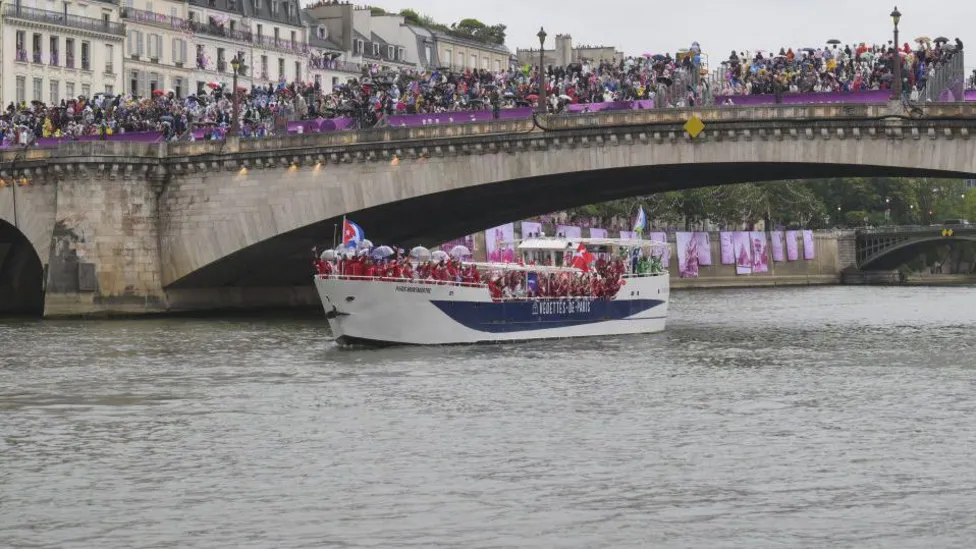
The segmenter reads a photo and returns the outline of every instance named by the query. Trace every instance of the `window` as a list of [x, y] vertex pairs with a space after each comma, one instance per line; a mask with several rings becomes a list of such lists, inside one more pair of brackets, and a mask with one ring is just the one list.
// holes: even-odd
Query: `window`
[[33, 78], [33, 100], [42, 101], [42, 78]]
[[171, 7], [170, 10], [170, 16], [173, 18], [177, 18], [178, 16], [178, 9], [175, 7]]
[[405, 60], [405, 49], [401, 47], [397, 48], [397, 56], [396, 58], [401, 61]]
[[16, 76], [16, 100], [18, 104], [25, 103], [26, 101], [26, 93], [25, 89], [26, 85], [26, 78], [23, 76]]
[[114, 86], [110, 85], [105, 85], [104, 90], [107, 95], [114, 95]]
[[162, 42], [162, 36], [157, 34], [150, 34], [148, 37], [149, 58], [154, 62], [158, 62], [161, 58]]
[[265, 55], [261, 55], [261, 79], [269, 79], [268, 68], [268, 57]]
[[227, 68], [227, 64], [225, 58], [225, 48], [217, 48], [217, 70], [220, 72], [224, 72]]
[[295, 64], [295, 78], [296, 82], [302, 81], [301, 63], [300, 61], [296, 61]]
[[32, 39], [32, 61], [35, 63], [42, 63], [42, 35], [39, 33], [34, 33]]
[[182, 98], [183, 92], [183, 79], [180, 77], [173, 77], [173, 90], [176, 98]]
[[445, 50], [445, 62], [446, 66], [451, 67], [452, 65], [452, 51], [450, 50]]
[[92, 70], [90, 65], [91, 61], [90, 52], [90, 43], [84, 40], [81, 45], [81, 66], [82, 70]]
[[280, 39], [280, 29], [277, 27], [275, 27], [274, 30], [274, 38], [276, 42]]
[[50, 104], [54, 105], [58, 104], [60, 100], [59, 93], [60, 89], [60, 85], [59, 81], [55, 80], [49, 80], [49, 88]]
[[72, 38], [66, 38], [65, 43], [65, 67], [71, 69], [75, 68], [75, 63], [74, 54], [75, 56], [74, 39]]
[[49, 49], [50, 53], [49, 64], [53, 66], [59, 66], [59, 36], [51, 36], [49, 39]]
[[488, 57], [483, 57], [482, 60], [482, 69], [487, 70], [489, 69], [489, 61]]
[[257, 35], [259, 38], [263, 36], [263, 25], [261, 24], [257, 24]]
[[204, 89], [205, 83], [204, 81], [197, 81], [197, 83], [196, 87], [197, 91], [196, 90], [197, 95], [204, 93]]
[[426, 45], [425, 48], [425, 61], [428, 65], [433, 63], [432, 56], [432, 50], [430, 45]]
[[146, 6], [145, 10], [149, 12], [153, 12], [153, 3], [151, 2], [146, 2]]
[[459, 67], [463, 67], [465, 62], [465, 54], [463, 50], [458, 50], [457, 53], [457, 63]]
[[395, 59], [395, 50], [394, 46], [390, 45], [388, 45], [387, 50], [387, 55], [388, 59]]
[[89, 98], [91, 94], [90, 84], [82, 84], [81, 89], [81, 93], [84, 97]]
[[109, 74], [114, 74], [114, 44], [105, 44], [105, 53], [106, 63], [105, 72]]
[[130, 76], [130, 87], [129, 91], [132, 95], [137, 96], [139, 91], [139, 85], [138, 87], [139, 79], [139, 71], [131, 71]]
[[133, 57], [137, 59], [144, 53], [144, 37], [142, 32], [137, 30], [133, 30], [129, 32], [128, 41], [128, 50]]
[[327, 38], [326, 28], [322, 26], [318, 26], [317, 29], [317, 34], [318, 38], [323, 39], [323, 40]]
[[150, 73], [149, 90], [150, 94], [156, 90], [161, 88], [160, 83], [160, 75], [157, 73]]
[[501, 70], [501, 61], [496, 59], [494, 65], [495, 68], [494, 69], [495, 72], [500, 72]]
[[365, 50], [364, 45], [364, 41], [361, 39], [357, 39], [356, 42], [356, 50], [355, 52], [360, 54], [364, 53]]
[[372, 55], [375, 56], [379, 56], [380, 52], [380, 46], [379, 44], [374, 42], [372, 45]]
[[339, 86], [339, 78], [337, 77], [332, 77], [332, 89], [334, 90], [335, 88]]
[[16, 33], [16, 61], [21, 62], [27, 62], [28, 58], [25, 46], [25, 42], [26, 36], [25, 31], [18, 30]]
[[284, 80], [285, 78], [285, 61], [283, 58], [279, 58], [278, 61], [278, 76], [279, 80]]
[[476, 54], [471, 54], [470, 57], [470, 68], [472, 69], [476, 69], [478, 65], [478, 58]]
[[321, 76], [317, 74], [314, 77], [314, 82], [315, 86], [321, 89]]
[[74, 82], [66, 82], [66, 86], [65, 91], [66, 98], [71, 99], [75, 98], [75, 86]]
[[172, 42], [172, 54], [174, 63], [180, 65], [186, 62], [187, 50], [187, 45], [185, 40], [177, 38], [174, 38]]

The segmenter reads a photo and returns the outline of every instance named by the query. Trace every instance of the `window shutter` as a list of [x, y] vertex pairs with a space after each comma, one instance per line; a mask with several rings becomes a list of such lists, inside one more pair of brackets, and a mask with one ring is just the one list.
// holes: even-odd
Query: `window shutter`
[[137, 52], [134, 47], [135, 44], [134, 39], [134, 35], [136, 31], [130, 30], [128, 37], [128, 41], [127, 48], [130, 54]]
[[180, 57], [181, 61], [185, 63], [187, 58], [187, 45], [185, 41], [181, 39], [180, 42]]
[[181, 62], [181, 58], [179, 57], [178, 44], [179, 40], [175, 38], [172, 41], [172, 58], [174, 63]]
[[143, 33], [140, 31], [135, 31], [136, 35], [137, 45], [137, 53], [141, 56], [144, 52], [144, 48]]

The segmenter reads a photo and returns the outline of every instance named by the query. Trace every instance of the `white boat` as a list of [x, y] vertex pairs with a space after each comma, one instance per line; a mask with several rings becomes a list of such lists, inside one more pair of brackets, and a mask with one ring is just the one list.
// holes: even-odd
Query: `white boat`
[[[333, 333], [340, 343], [437, 345], [653, 333], [664, 331], [669, 297], [669, 275], [664, 271], [651, 274], [626, 274], [621, 277], [622, 285], [612, 297], [493, 297], [488, 284], [338, 275], [317, 275], [315, 283]], [[517, 248], [526, 255], [572, 253], [581, 242], [587, 246], [646, 248], [666, 246], [660, 243], [603, 239], [532, 239], [521, 243]], [[579, 270], [567, 267], [488, 263], [467, 263], [489, 272], [575, 273]]]

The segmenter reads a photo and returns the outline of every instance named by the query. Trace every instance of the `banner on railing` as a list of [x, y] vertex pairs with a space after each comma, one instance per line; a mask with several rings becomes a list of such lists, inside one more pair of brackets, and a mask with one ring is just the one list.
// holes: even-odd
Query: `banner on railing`
[[699, 240], [696, 235], [703, 233], [678, 232], [676, 235], [676, 246], [679, 271], [680, 278], [697, 278], [699, 271]]
[[567, 225], [557, 225], [556, 230], [557, 236], [560, 237], [572, 239], [574, 238], [577, 239], [582, 238], [582, 231], [581, 227], [577, 226]]
[[771, 241], [772, 257], [774, 262], [785, 262], [784, 239], [783, 231], [772, 231], [770, 234]]
[[797, 231], [785, 231], [787, 258], [788, 261], [796, 261], [799, 259], [797, 239], [798, 236]]
[[485, 233], [485, 244], [487, 259], [490, 262], [514, 262], [515, 258], [514, 239], [514, 223], [508, 223], [503, 225], [489, 229]]
[[750, 233], [753, 245], [752, 249], [753, 273], [764, 273], [768, 272], [768, 246], [765, 232], [755, 231]]
[[733, 265], [736, 263], [735, 258], [735, 254], [733, 244], [733, 232], [720, 232], [720, 243], [721, 265]]
[[737, 231], [733, 233], [733, 244], [736, 256], [736, 274], [741, 275], [751, 274], [753, 271], [752, 244], [749, 232], [741, 231]]
[[608, 233], [606, 229], [596, 228], [590, 228], [590, 238], [607, 238]]
[[620, 238], [623, 239], [637, 239], [637, 233], [633, 231], [620, 231]]
[[[652, 256], [659, 258], [663, 268], [668, 269], [670, 266], [670, 259], [671, 253], [670, 246], [666, 247], [656, 248], [652, 251]], [[651, 241], [667, 243], [668, 241], [667, 234], [663, 232], [652, 232], [648, 235]]]
[[541, 236], [542, 230], [542, 224], [538, 222], [523, 221], [521, 224], [521, 238], [524, 239], [530, 238], [537, 237]]
[[813, 260], [815, 257], [815, 252], [813, 232], [809, 230], [802, 231], [804, 246], [804, 260]]

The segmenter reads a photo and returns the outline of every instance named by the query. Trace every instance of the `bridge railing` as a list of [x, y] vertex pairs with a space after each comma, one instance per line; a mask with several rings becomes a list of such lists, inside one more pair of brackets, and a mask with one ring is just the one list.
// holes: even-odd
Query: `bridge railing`
[[945, 228], [960, 229], [966, 229], [976, 231], [976, 225], [968, 224], [948, 224], [936, 223], [929, 225], [913, 225], [865, 228], [859, 228], [854, 231], [856, 235], [874, 236], [883, 235], [911, 234], [922, 233], [931, 233], [940, 231]]

